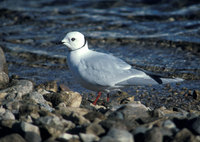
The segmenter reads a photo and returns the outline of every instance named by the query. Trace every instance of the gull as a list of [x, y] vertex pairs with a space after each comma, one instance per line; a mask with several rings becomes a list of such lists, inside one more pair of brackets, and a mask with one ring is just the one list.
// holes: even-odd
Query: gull
[[102, 93], [103, 92], [107, 93], [107, 101], [109, 101], [109, 92], [114, 90], [118, 90], [124, 87], [138, 85], [154, 85], [170, 83], [184, 81], [180, 78], [166, 78], [146, 71], [135, 69], [130, 65], [121, 59], [109, 54], [93, 51], [88, 48], [88, 43], [85, 37], [81, 32], [74, 31], [66, 34], [66, 35], [62, 41], [62, 43], [68, 47], [69, 51], [67, 57], [67, 62], [70, 70], [77, 81], [85, 88], [94, 91], [98, 92], [98, 96], [93, 103], [95, 106], [97, 102]]

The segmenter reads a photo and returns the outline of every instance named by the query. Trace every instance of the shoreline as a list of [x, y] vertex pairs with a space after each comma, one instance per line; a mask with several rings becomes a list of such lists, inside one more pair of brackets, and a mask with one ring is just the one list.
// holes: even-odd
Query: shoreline
[[[153, 109], [146, 106], [139, 101], [135, 101], [133, 95], [132, 97], [126, 94], [119, 94], [116, 98], [117, 100], [113, 97], [110, 103], [106, 103], [101, 99], [96, 106], [92, 105], [91, 100], [76, 92], [70, 91], [68, 87], [64, 85], [58, 85], [55, 81], [42, 84], [34, 87], [33, 82], [21, 79], [11, 79], [9, 87], [0, 91], [0, 121], [1, 131], [6, 131], [1, 134], [0, 140], [9, 140], [10, 137], [24, 141], [30, 141], [34, 142], [43, 141], [47, 142], [58, 141], [82, 141], [86, 142], [91, 141], [99, 141], [103, 142], [110, 141], [127, 141], [134, 142], [145, 141], [143, 142], [152, 141], [160, 142], [163, 141], [182, 141], [186, 140], [195, 141], [200, 141], [200, 112], [197, 110], [192, 110], [188, 111], [175, 106], [173, 109], [167, 109], [165, 106]], [[200, 95], [197, 91], [196, 94]]]

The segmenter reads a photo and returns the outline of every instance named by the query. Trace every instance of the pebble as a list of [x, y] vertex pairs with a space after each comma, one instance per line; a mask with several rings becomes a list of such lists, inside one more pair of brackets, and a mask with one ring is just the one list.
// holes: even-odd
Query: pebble
[[199, 101], [200, 99], [200, 91], [198, 90], [194, 90], [192, 94], [192, 95], [194, 99]]
[[100, 141], [101, 142], [116, 142], [116, 140], [112, 137], [108, 136], [104, 136]]
[[79, 139], [79, 136], [77, 135], [73, 135], [68, 133], [65, 133], [61, 134], [58, 138], [58, 140], [63, 141], [68, 141], [72, 139], [72, 140], [77, 139]]
[[153, 128], [145, 133], [144, 137], [144, 139], [145, 137], [144, 142], [163, 142], [163, 136], [161, 132], [161, 129], [156, 127]]
[[10, 101], [6, 101], [2, 103], [5, 108], [8, 109], [13, 113], [17, 114], [19, 112], [20, 104], [21, 104], [19, 100], [8, 100]]
[[[1, 119], [8, 120], [15, 120], [15, 116], [13, 114], [10, 110], [5, 110], [4, 108], [4, 111], [2, 107], [1, 109], [0, 116], [0, 121]], [[2, 110], [3, 110], [3, 111], [2, 112]]]
[[36, 124], [38, 125], [47, 131], [49, 135], [56, 136], [58, 136], [64, 132], [75, 127], [74, 123], [73, 123], [70, 121], [60, 118], [56, 116], [43, 116], [45, 117], [41, 117], [36, 120], [35, 123]]
[[197, 117], [191, 120], [192, 121], [191, 128], [196, 134], [200, 135], [200, 117]]
[[162, 108], [155, 109], [154, 112], [153, 110], [154, 116], [161, 117], [169, 117], [174, 118], [172, 117], [181, 118], [187, 117], [188, 113], [189, 112], [183, 111], [180, 112], [179, 110], [177, 111], [170, 110], [164, 107], [160, 107]]
[[62, 114], [63, 118], [65, 118], [65, 119], [73, 121], [75, 124], [82, 125], [90, 124], [90, 121], [88, 120], [84, 117], [75, 112], [69, 112], [71, 113]]
[[129, 97], [125, 98], [120, 101], [120, 104], [126, 104], [134, 102], [134, 98], [135, 100], [134, 96]]
[[1, 47], [0, 48], [0, 89], [1, 89], [5, 88], [8, 84], [9, 83], [8, 68], [5, 57], [4, 53]]
[[63, 92], [65, 94], [62, 94], [66, 96], [66, 97], [64, 101], [65, 104], [66, 102], [66, 106], [73, 107], [79, 107], [82, 101], [82, 96], [77, 92], [68, 91], [66, 92], [67, 91]]
[[5, 87], [9, 82], [9, 78], [7, 74], [5, 72], [1, 71], [0, 72], [0, 89], [5, 88]]
[[36, 102], [34, 103], [36, 103], [41, 107], [46, 110], [50, 112], [52, 112], [54, 109], [48, 105], [48, 102], [44, 99], [43, 95], [42, 95], [39, 93], [35, 91], [33, 92], [32, 92], [28, 94], [27, 94], [25, 98], [27, 99], [31, 99], [32, 100]]
[[70, 115], [68, 114], [73, 112], [78, 114], [82, 116], [85, 116], [89, 114], [90, 112], [91, 111], [85, 108], [71, 107], [63, 106], [65, 107], [60, 107], [58, 111], [57, 109], [57, 112], [64, 115]]
[[98, 136], [105, 133], [105, 131], [102, 127], [102, 126], [96, 123], [93, 123], [89, 125], [86, 129], [86, 133], [89, 134], [93, 134]]
[[26, 142], [26, 141], [22, 136], [17, 133], [12, 133], [14, 134], [9, 134], [5, 136], [0, 138], [0, 142]]
[[[158, 142], [167, 140], [176, 142], [188, 140], [196, 142], [200, 140], [199, 124], [200, 112], [191, 110], [189, 112], [178, 107], [173, 107], [173, 109], [167, 109], [166, 107], [162, 107], [155, 109], [151, 109], [142, 104], [141, 102], [132, 100], [128, 101], [124, 104], [116, 103], [94, 106], [85, 98], [78, 100], [78, 105], [72, 105], [66, 102], [70, 95], [75, 94], [71, 100], [76, 101], [77, 95], [71, 91], [62, 91], [56, 90], [55, 83], [53, 87], [54, 91], [49, 88], [44, 94], [38, 88], [34, 89], [33, 83], [27, 80], [18, 80], [16, 77], [9, 86], [9, 87], [0, 91], [0, 133], [1, 131], [0, 141], [8, 138], [7, 136], [14, 134], [15, 138], [19, 136], [25, 141], [40, 142], [38, 141], [53, 142], [70, 141], [77, 142], [81, 141], [85, 142], [92, 141], [110, 142], [121, 141], [135, 142], [144, 141], [142, 142], [151, 141]], [[127, 98], [128, 95], [124, 97]]]
[[1, 116], [5, 113], [6, 109], [2, 107], [0, 107], [0, 116]]
[[111, 119], [119, 119], [123, 120], [125, 116], [124, 116], [123, 112], [115, 111], [109, 115], [108, 118]]
[[46, 82], [37, 86], [36, 89], [38, 92], [44, 92], [45, 95], [45, 91], [47, 93], [51, 92], [55, 92], [55, 94], [58, 90], [58, 86], [56, 81], [52, 81], [50, 82]]
[[139, 118], [143, 117], [147, 118], [150, 117], [149, 112], [148, 113], [149, 109], [147, 107], [142, 104], [136, 104], [132, 103], [134, 104], [129, 104], [123, 105], [118, 109], [115, 111], [123, 113], [124, 117], [124, 119], [130, 120]]
[[82, 141], [85, 142], [89, 142], [98, 141], [99, 139], [99, 137], [98, 137], [93, 134], [88, 134], [80, 133], [79, 135]]
[[53, 105], [53, 106], [57, 106], [61, 103], [65, 103], [66, 106], [73, 107], [79, 107], [82, 101], [82, 96], [77, 92], [68, 91], [64, 91], [60, 93], [55, 93], [47, 94], [44, 96], [46, 100], [50, 101]]
[[129, 121], [119, 120], [111, 119], [108, 119], [101, 121], [100, 124], [107, 132], [110, 128], [115, 128], [120, 129], [127, 130], [127, 125], [130, 125]]
[[146, 136], [144, 136], [146, 132], [148, 129], [146, 127], [142, 126], [139, 126], [133, 130], [132, 131], [133, 137], [134, 135], [134, 140], [137, 142], [144, 141], [144, 137]]
[[125, 130], [118, 129], [114, 128], [111, 128], [106, 136], [113, 138], [115, 141], [120, 142], [134, 142], [134, 140], [132, 134]]
[[101, 120], [105, 120], [106, 119], [105, 115], [100, 112], [96, 111], [91, 111], [93, 112], [89, 112], [83, 116], [87, 119], [91, 121], [89, 122], [94, 122], [96, 118], [97, 118]]
[[70, 120], [74, 122], [76, 124], [82, 125], [83, 124], [89, 124], [90, 122], [90, 121], [86, 119], [83, 115], [85, 114], [84, 110], [83, 113], [80, 111], [79, 110], [81, 110], [81, 108], [77, 111], [77, 110], [72, 107], [67, 107], [67, 109], [63, 109], [65, 108], [58, 110], [54, 111], [57, 113], [55, 114], [59, 114], [65, 119]]
[[173, 142], [199, 142], [199, 140], [191, 133], [193, 132], [190, 132], [187, 128], [183, 128], [181, 131], [176, 134], [174, 139]]
[[25, 80], [16, 80], [14, 81], [13, 82], [13, 86], [10, 87], [0, 91], [0, 95], [2, 93], [4, 93], [7, 100], [20, 99], [21, 99], [22, 96], [29, 93], [33, 91], [33, 83], [31, 81]]
[[140, 126], [136, 128], [132, 131], [132, 132], [133, 135], [142, 134], [140, 133], [145, 134], [148, 129], [147, 128], [143, 126]]
[[25, 139], [30, 142], [39, 142], [41, 141], [40, 132], [39, 128], [36, 126], [29, 123], [23, 122], [23, 121], [19, 124], [21, 131], [23, 131]]
[[1, 47], [0, 48], [0, 72], [6, 72], [4, 73], [8, 74], [8, 69], [5, 57], [4, 53]]
[[170, 120], [167, 120], [163, 122], [162, 126], [165, 128], [172, 129], [176, 129], [176, 125]]

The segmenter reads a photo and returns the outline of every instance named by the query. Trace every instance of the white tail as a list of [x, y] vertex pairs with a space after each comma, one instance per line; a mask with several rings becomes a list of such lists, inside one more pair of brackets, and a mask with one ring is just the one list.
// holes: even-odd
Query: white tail
[[162, 80], [162, 84], [172, 83], [181, 82], [185, 80], [181, 78], [159, 78]]

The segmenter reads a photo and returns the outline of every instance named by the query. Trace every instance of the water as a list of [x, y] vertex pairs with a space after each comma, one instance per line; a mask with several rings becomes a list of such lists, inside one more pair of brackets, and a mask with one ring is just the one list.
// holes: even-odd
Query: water
[[158, 1], [154, 0], [116, 1], [105, 1], [101, 0], [95, 1], [79, 1], [47, 0], [29, 1], [19, 0], [13, 3], [13, 0], [4, 0], [0, 2], [0, 45], [5, 52], [9, 67], [9, 71], [10, 75], [18, 75], [21, 77], [33, 80], [38, 84], [48, 81], [55, 80], [68, 86], [73, 90], [81, 92], [86, 90], [78, 85], [73, 79], [68, 69], [66, 62], [66, 53], [68, 52], [65, 46], [57, 44], [61, 41], [67, 32], [76, 30], [85, 34], [88, 40], [90, 48], [98, 51], [110, 53], [123, 59], [135, 67], [144, 69], [170, 76], [175, 76], [182, 77], [188, 80], [182, 84], [190, 89], [199, 89], [200, 81], [200, 2], [196, 1], [178, 0], [171, 1], [163, 0]]

